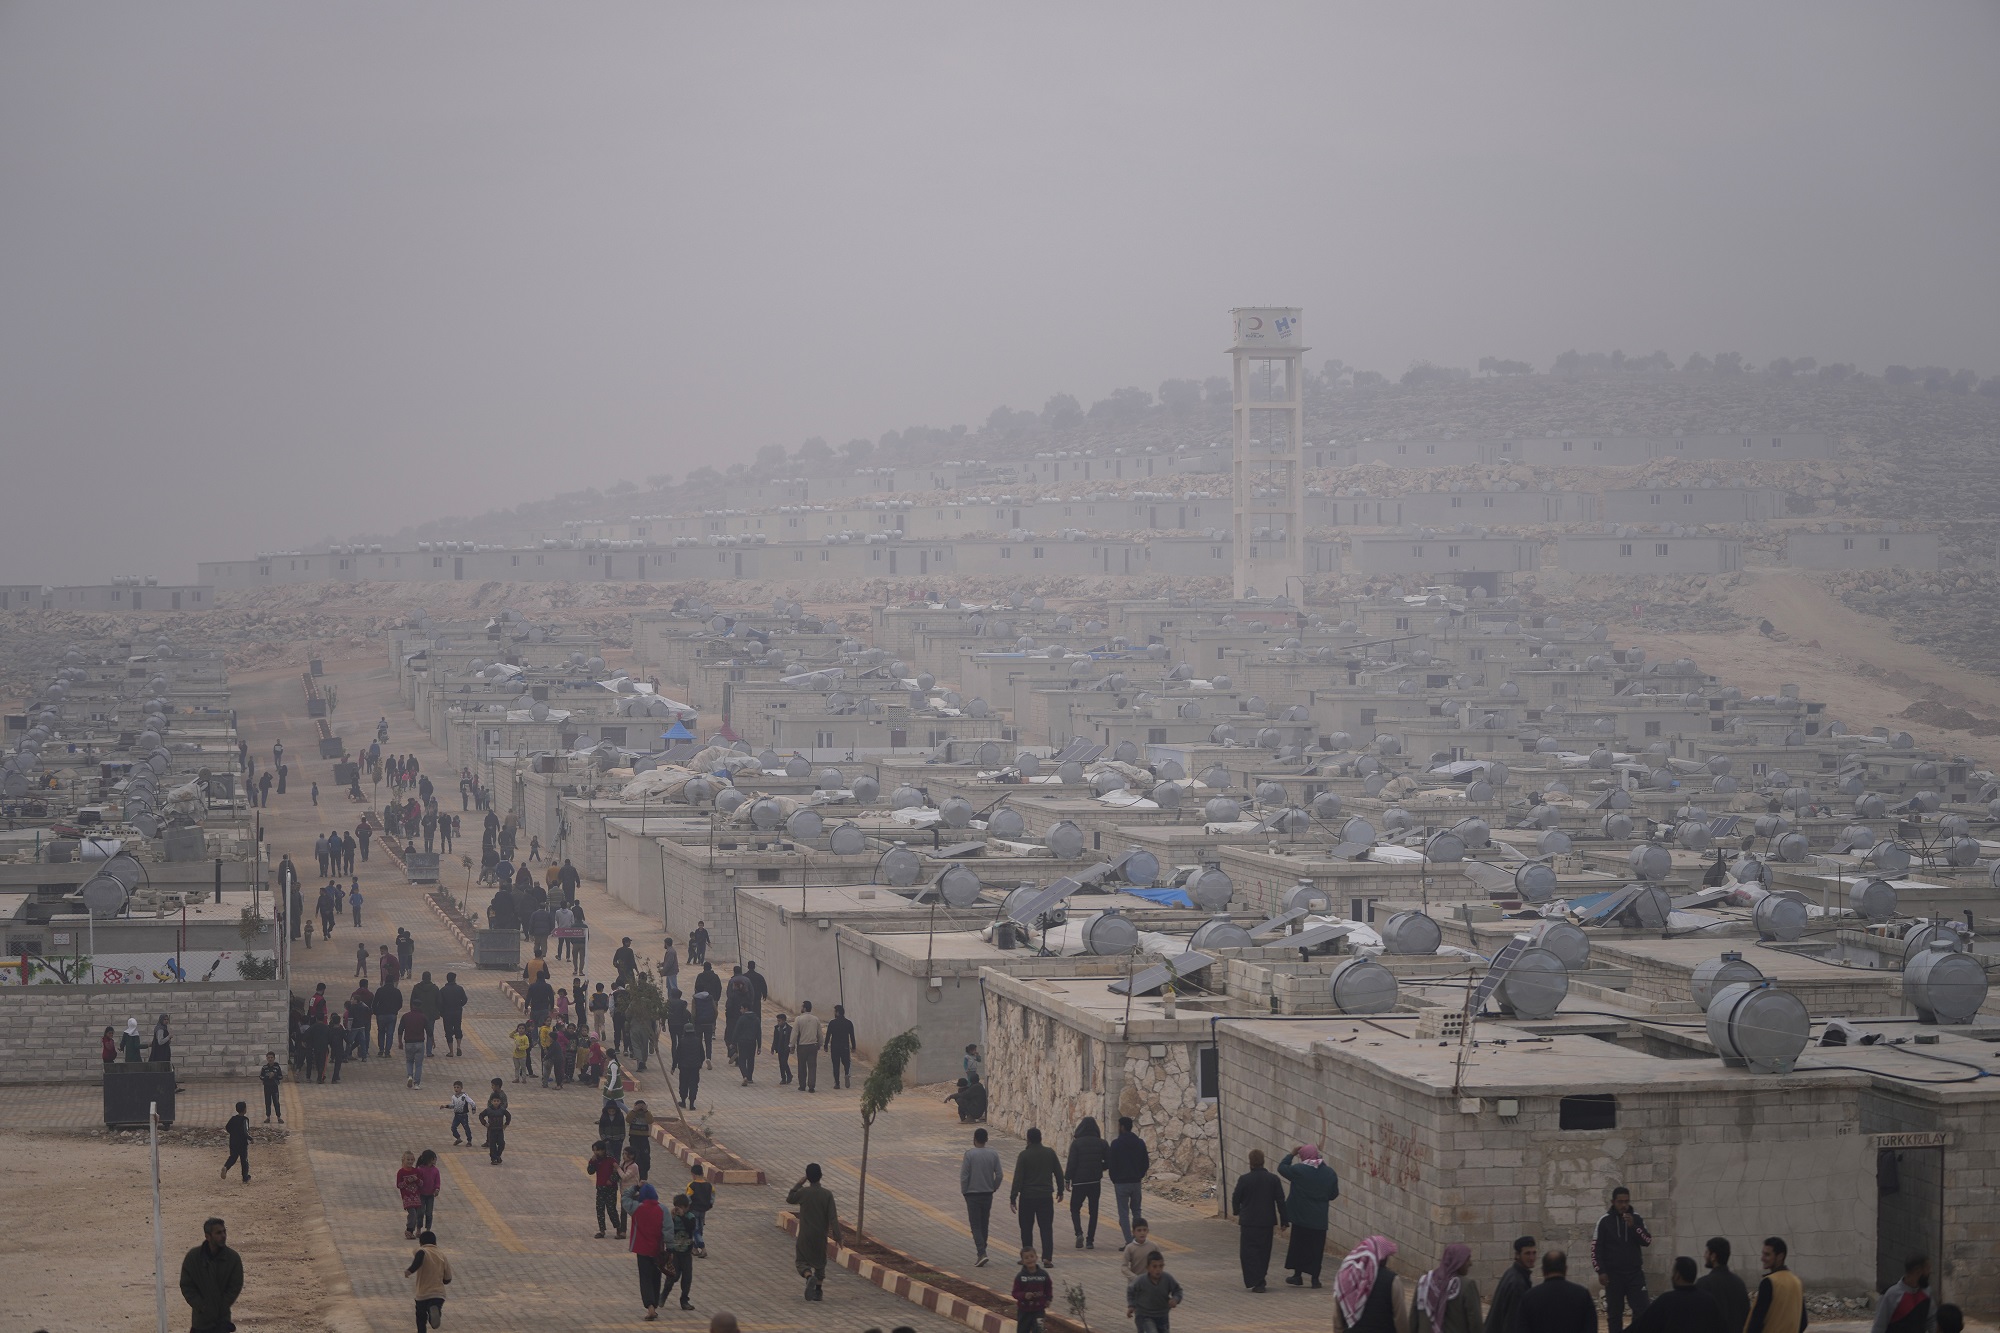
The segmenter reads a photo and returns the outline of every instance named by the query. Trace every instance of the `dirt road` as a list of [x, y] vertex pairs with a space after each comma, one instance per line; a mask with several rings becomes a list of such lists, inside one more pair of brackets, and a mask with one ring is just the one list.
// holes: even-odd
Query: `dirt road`
[[1805, 575], [1754, 569], [1732, 602], [1745, 616], [1769, 619], [1785, 637], [1782, 641], [1764, 637], [1754, 627], [1720, 634], [1659, 633], [1613, 623], [1609, 629], [1615, 645], [1639, 645], [1655, 660], [1689, 657], [1709, 672], [1753, 695], [1774, 693], [1780, 684], [1797, 684], [1806, 699], [1826, 701], [1830, 713], [1858, 733], [1880, 724], [1910, 731], [1920, 745], [1973, 756], [1989, 764], [2000, 757], [2000, 743], [1961, 731], [1943, 731], [1896, 717], [1931, 686], [1963, 699], [1974, 712], [2000, 717], [2000, 680], [1965, 670], [1918, 646], [1889, 638], [1886, 622], [1851, 611]]

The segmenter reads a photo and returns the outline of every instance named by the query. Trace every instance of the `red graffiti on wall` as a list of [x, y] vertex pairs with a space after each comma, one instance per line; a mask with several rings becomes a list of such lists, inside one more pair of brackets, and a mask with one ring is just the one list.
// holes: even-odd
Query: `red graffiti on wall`
[[1414, 1133], [1401, 1132], [1391, 1120], [1378, 1121], [1376, 1136], [1361, 1150], [1359, 1165], [1365, 1174], [1405, 1189], [1421, 1179], [1427, 1148]]

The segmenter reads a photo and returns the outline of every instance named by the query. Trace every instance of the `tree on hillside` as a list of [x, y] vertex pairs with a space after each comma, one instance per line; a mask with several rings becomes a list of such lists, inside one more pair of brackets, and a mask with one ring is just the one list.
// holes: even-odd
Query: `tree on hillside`
[[688, 473], [686, 480], [690, 486], [712, 486], [720, 483], [723, 479], [721, 474], [714, 468], [710, 466], [704, 466]]
[[1057, 430], [1070, 429], [1081, 424], [1084, 418], [1081, 406], [1073, 395], [1066, 393], [1057, 393], [1047, 400], [1041, 413], [1042, 423], [1049, 428]]
[[1217, 376], [1210, 376], [1203, 381], [1203, 390], [1204, 402], [1211, 406], [1229, 407], [1233, 405], [1233, 386], [1228, 378]]
[[1489, 356], [1480, 358], [1478, 369], [1480, 373], [1504, 376], [1533, 374], [1533, 366], [1523, 361], [1501, 359]]
[[804, 441], [797, 450], [798, 459], [805, 462], [822, 463], [832, 460], [833, 451], [824, 439], [816, 436]]
[[1158, 397], [1161, 405], [1176, 415], [1184, 415], [1198, 409], [1202, 400], [1202, 385], [1195, 380], [1175, 378], [1164, 381], [1159, 387]]
[[787, 460], [787, 453], [782, 445], [770, 444], [759, 449], [756, 455], [756, 463], [765, 466], [776, 466], [781, 465]]
[[876, 448], [874, 441], [857, 437], [848, 441], [843, 447], [849, 461], [859, 464], [865, 462]]
[[673, 475], [670, 471], [652, 474], [646, 478], [647, 484], [652, 490], [665, 490], [673, 484]]

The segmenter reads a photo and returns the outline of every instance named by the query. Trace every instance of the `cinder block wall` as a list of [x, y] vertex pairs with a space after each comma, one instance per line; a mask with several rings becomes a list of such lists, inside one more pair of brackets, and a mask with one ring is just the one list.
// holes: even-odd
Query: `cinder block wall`
[[285, 1053], [288, 988], [283, 982], [229, 982], [157, 986], [96, 985], [92, 986], [37, 985], [0, 989], [0, 1085], [96, 1081], [101, 1075], [100, 1034], [109, 1025], [121, 1037], [127, 1018], [137, 1018], [148, 1048], [154, 1023], [162, 1012], [171, 1017], [173, 1065], [184, 1078], [253, 1077], [268, 1050]]

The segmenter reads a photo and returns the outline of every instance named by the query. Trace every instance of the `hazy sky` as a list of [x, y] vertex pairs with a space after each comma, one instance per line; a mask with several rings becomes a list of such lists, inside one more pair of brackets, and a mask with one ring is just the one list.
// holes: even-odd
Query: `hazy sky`
[[1567, 346], [1944, 364], [2000, 374], [2000, 8], [1990, 4], [1146, 5], [69, 4], [0, 5], [0, 581], [84, 582], [127, 570], [190, 579], [195, 563], [742, 457], [763, 445], [982, 420], [991, 407], [1222, 372], [1230, 305], [1299, 303], [1314, 352], [1396, 374], [1417, 358], [1464, 365], [1487, 353], [1546, 363]]

